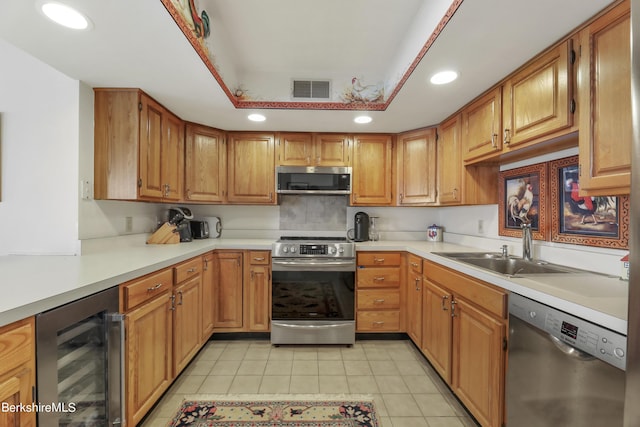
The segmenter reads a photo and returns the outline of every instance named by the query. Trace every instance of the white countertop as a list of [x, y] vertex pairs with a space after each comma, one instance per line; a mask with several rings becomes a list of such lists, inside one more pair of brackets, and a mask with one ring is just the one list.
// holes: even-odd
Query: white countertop
[[[0, 326], [4, 325], [59, 306], [201, 254], [214, 249], [245, 249], [270, 250], [273, 241], [269, 239], [209, 239], [171, 245], [146, 245], [141, 235], [139, 240], [129, 239], [125, 245], [106, 245], [81, 256], [0, 256], [0, 276], [2, 280], [3, 297], [0, 301]], [[521, 278], [511, 278], [433, 254], [432, 252], [478, 251], [482, 249], [447, 243], [437, 243], [422, 241], [381, 241], [357, 243], [357, 251], [406, 251], [522, 295], [536, 300], [626, 335], [627, 321], [628, 282], [599, 274], [579, 273], [540, 275]]]

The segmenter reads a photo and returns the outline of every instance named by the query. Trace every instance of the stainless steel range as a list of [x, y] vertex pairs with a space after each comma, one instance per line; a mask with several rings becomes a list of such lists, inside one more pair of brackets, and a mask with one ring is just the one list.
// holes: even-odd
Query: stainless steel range
[[355, 270], [356, 266], [355, 251], [355, 244], [340, 237], [283, 237], [272, 245], [272, 305], [271, 344], [339, 344], [352, 345], [355, 341]]

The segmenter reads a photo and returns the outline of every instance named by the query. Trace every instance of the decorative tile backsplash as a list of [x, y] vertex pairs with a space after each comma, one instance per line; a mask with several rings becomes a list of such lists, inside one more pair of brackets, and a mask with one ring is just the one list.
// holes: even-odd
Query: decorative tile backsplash
[[345, 231], [347, 223], [347, 212], [348, 198], [344, 196], [281, 195], [280, 198], [280, 230], [308, 230]]

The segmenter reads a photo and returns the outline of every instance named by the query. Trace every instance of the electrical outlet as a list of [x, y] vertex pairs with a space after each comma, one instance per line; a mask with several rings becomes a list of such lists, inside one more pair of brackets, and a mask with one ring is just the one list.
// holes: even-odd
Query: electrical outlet
[[481, 219], [479, 219], [477, 223], [477, 233], [480, 234], [484, 234], [484, 221]]
[[125, 232], [127, 233], [131, 233], [133, 228], [133, 219], [131, 216], [127, 216], [126, 218], [125, 216]]
[[91, 200], [92, 198], [92, 184], [90, 180], [81, 180], [80, 184], [81, 188], [81, 199], [84, 200]]

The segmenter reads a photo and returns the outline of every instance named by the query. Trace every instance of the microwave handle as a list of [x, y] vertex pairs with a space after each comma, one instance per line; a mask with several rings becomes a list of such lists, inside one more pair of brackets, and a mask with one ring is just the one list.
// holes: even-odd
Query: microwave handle
[[107, 399], [108, 407], [108, 421], [107, 426], [125, 426], [125, 407], [124, 398], [125, 376], [124, 367], [125, 369], [125, 327], [124, 323], [125, 315], [118, 313], [108, 313], [106, 316], [108, 336], [107, 347], [108, 356], [107, 363], [107, 373], [108, 395]]

